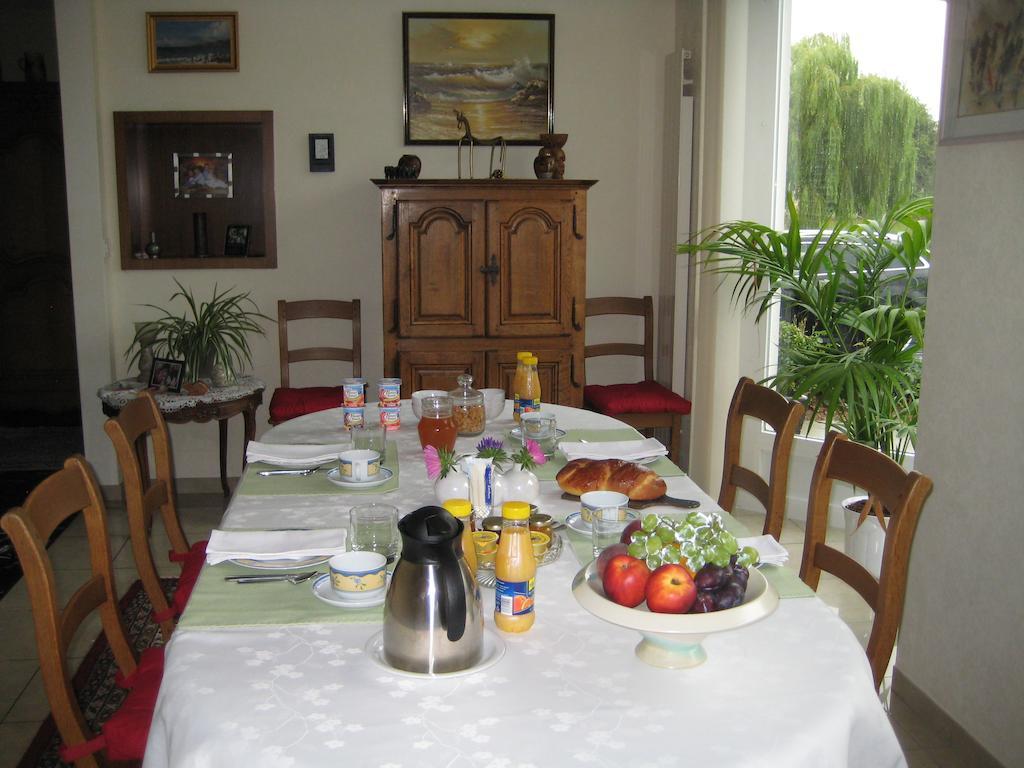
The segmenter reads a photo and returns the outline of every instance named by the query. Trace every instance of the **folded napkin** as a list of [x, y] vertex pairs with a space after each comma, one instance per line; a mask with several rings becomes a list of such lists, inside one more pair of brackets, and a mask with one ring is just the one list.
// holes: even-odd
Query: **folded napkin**
[[263, 443], [256, 441], [250, 441], [246, 450], [246, 462], [259, 462], [287, 468], [304, 468], [313, 467], [333, 461], [337, 461], [339, 454], [343, 451], [349, 449], [352, 445], [338, 444], [308, 444], [300, 445]]
[[758, 550], [760, 558], [760, 563], [781, 566], [789, 559], [789, 552], [770, 535], [763, 535], [759, 536], [736, 538], [740, 547], [751, 546]]
[[609, 442], [560, 442], [559, 447], [569, 460], [581, 458], [602, 459], [608, 459], [612, 458], [633, 461], [656, 456], [664, 456], [668, 454], [668, 449], [656, 439], [652, 438], [641, 440], [617, 441]]
[[250, 530], [226, 530], [214, 529], [211, 533], [206, 551], [206, 562], [211, 565], [234, 559], [270, 560], [285, 559], [300, 559], [318, 555], [335, 555], [345, 551], [346, 530], [341, 528], [328, 529], [260, 531]]

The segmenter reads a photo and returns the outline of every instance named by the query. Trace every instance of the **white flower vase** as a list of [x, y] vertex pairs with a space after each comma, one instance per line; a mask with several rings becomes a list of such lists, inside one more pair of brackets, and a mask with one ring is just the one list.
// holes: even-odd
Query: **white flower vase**
[[514, 467], [500, 477], [503, 499], [509, 501], [521, 501], [534, 504], [540, 495], [540, 482], [536, 475], [531, 471], [520, 468]]
[[452, 469], [445, 477], [439, 477], [435, 482], [434, 486], [435, 496], [438, 502], [442, 504], [449, 499], [469, 499], [469, 481], [467, 476], [456, 469]]

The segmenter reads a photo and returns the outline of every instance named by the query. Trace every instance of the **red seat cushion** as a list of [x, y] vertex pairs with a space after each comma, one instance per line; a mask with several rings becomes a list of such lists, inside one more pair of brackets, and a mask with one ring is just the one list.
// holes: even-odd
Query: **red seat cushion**
[[611, 416], [632, 413], [661, 413], [666, 412], [689, 414], [691, 410], [691, 402], [653, 380], [646, 380], [638, 383], [610, 385], [587, 385], [584, 389], [584, 399], [587, 405], [600, 413]]
[[181, 573], [172, 598], [172, 603], [177, 616], [183, 612], [205, 561], [207, 541], [201, 541], [193, 544], [188, 553], [184, 555]]
[[299, 416], [332, 408], [339, 407], [343, 404], [343, 387], [278, 388], [273, 394], [269, 408], [270, 421], [276, 424]]
[[102, 729], [106, 747], [106, 756], [113, 761], [141, 761], [144, 756], [147, 739], [163, 674], [163, 647], [148, 649], [142, 653], [136, 673], [129, 678], [132, 686], [125, 700], [115, 713], [103, 724]]

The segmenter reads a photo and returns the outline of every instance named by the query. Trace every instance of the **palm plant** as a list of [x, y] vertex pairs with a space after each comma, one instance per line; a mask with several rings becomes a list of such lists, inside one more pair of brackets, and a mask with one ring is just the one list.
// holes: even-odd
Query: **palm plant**
[[212, 298], [207, 302], [198, 302], [190, 291], [175, 279], [178, 290], [170, 296], [170, 302], [180, 299], [185, 302], [185, 312], [178, 316], [162, 307], [150, 304], [142, 305], [159, 311], [162, 317], [139, 325], [131, 345], [125, 354], [130, 366], [139, 358], [144, 347], [150, 346], [155, 354], [185, 361], [186, 379], [193, 380], [220, 371], [224, 383], [234, 381], [245, 364], [252, 364], [251, 349], [247, 337], [249, 333], [265, 334], [257, 320], [273, 320], [263, 314], [247, 292], [220, 291], [215, 284]]
[[[759, 322], [779, 300], [792, 307], [796, 321], [777, 372], [764, 381], [789, 396], [807, 398], [814, 419], [822, 416], [827, 430], [836, 425], [856, 441], [871, 445], [900, 462], [916, 439], [917, 406], [920, 390], [920, 360], [924, 345], [925, 307], [917, 271], [930, 255], [932, 198], [926, 197], [895, 206], [880, 219], [858, 218], [822, 227], [808, 241], [801, 236], [799, 213], [792, 198], [788, 199], [789, 229], [781, 232], [749, 220], [714, 225], [698, 242], [678, 245], [679, 253], [707, 253], [705, 264], [714, 272], [735, 277], [731, 295], [735, 302], [755, 311]], [[800, 337], [793, 343], [794, 328]]]

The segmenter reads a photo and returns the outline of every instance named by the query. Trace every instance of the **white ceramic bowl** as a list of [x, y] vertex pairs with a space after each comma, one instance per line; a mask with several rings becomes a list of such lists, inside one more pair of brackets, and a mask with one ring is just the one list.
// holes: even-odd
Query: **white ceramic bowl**
[[419, 390], [411, 393], [411, 403], [413, 412], [417, 419], [421, 418], [421, 409], [422, 399], [426, 397], [448, 395], [448, 391], [438, 390]]
[[503, 389], [491, 388], [486, 388], [479, 390], [484, 398], [485, 417], [487, 421], [492, 421], [498, 418], [502, 413], [505, 407], [506, 401], [505, 391]]
[[596, 561], [592, 562], [575, 575], [572, 588], [574, 596], [581, 606], [599, 618], [613, 624], [638, 631], [643, 638], [634, 651], [641, 660], [653, 666], [668, 668], [683, 668], [696, 666], [706, 661], [706, 654], [701, 644], [707, 634], [739, 629], [766, 617], [776, 610], [779, 599], [778, 594], [759, 570], [751, 567], [744, 602], [732, 609], [702, 614], [666, 614], [650, 612], [646, 607], [631, 608], [617, 604], [605, 596], [600, 579], [596, 572]]

